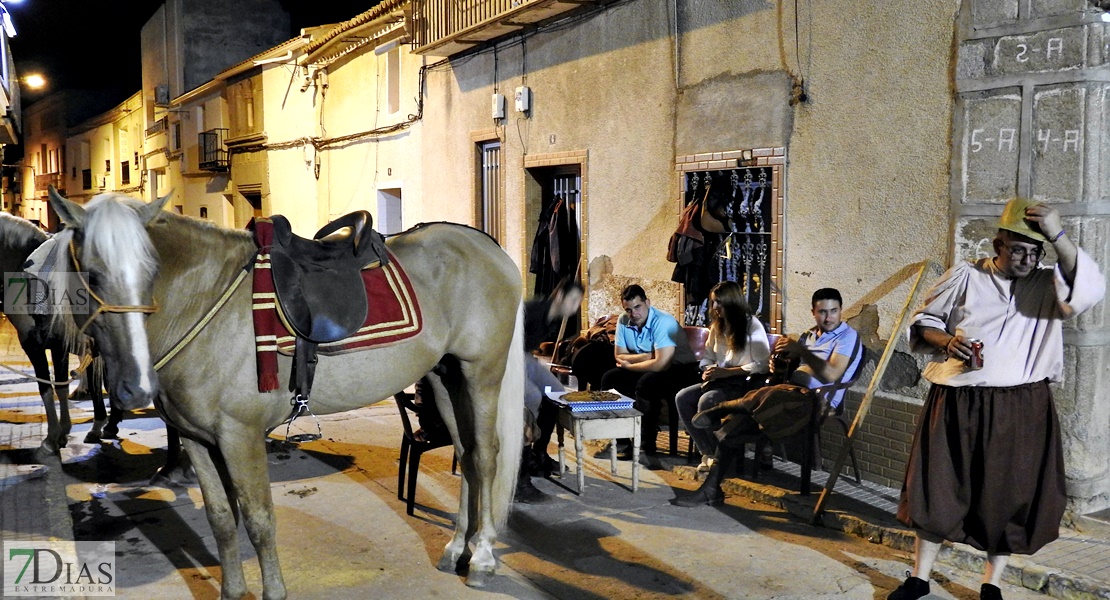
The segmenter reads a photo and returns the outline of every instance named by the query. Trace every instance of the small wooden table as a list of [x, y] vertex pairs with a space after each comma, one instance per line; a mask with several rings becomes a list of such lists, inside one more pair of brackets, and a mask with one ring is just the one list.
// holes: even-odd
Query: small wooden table
[[612, 474], [617, 475], [617, 461], [616, 438], [629, 438], [633, 439], [632, 470], [632, 492], [637, 492], [639, 480], [640, 426], [642, 413], [634, 408], [615, 410], [583, 412], [572, 412], [569, 407], [545, 397], [544, 402], [554, 402], [558, 408], [556, 427], [558, 444], [558, 453], [560, 476], [566, 471], [565, 463], [564, 432], [569, 430], [574, 438], [577, 461], [577, 492], [580, 496], [584, 488], [584, 441], [592, 439], [611, 439], [610, 452]]

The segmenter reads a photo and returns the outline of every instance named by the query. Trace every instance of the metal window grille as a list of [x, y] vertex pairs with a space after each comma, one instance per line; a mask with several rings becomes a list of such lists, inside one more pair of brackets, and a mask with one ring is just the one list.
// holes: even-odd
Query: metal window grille
[[502, 202], [501, 197], [501, 142], [489, 142], [481, 145], [481, 206], [480, 223], [482, 230], [500, 242], [502, 236], [501, 225]]

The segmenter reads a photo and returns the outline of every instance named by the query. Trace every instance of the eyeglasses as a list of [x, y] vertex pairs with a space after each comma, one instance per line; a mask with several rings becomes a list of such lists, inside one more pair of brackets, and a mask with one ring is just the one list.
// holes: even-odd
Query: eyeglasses
[[1027, 257], [1032, 259], [1037, 262], [1044, 258], [1046, 251], [1041, 247], [1035, 247], [1031, 249], [1024, 247], [1017, 247], [1009, 245], [1004, 245], [1008, 252], [1011, 259], [1019, 262], [1024, 261]]

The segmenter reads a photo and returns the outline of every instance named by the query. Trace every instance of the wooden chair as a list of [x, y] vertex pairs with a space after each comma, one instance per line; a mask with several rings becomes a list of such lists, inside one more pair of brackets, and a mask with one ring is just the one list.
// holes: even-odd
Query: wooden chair
[[[405, 392], [400, 392], [394, 395], [401, 417], [403, 427], [398, 474], [398, 499], [407, 502], [406, 512], [410, 516], [414, 515], [415, 494], [420, 458], [425, 452], [454, 444], [446, 431], [428, 440], [420, 440], [415, 437], [415, 431], [411, 424], [410, 413], [417, 416], [424, 407], [416, 405], [413, 401], [413, 395]], [[451, 472], [455, 475], [457, 468], [457, 456], [453, 455]], [[407, 486], [407, 500], [404, 492]], [[406, 483], [406, 469], [408, 473], [408, 478]]]
[[[705, 347], [709, 332], [709, 328], [694, 326], [683, 326], [687, 341], [697, 360], [701, 360], [705, 352]], [[668, 419], [669, 435], [669, 451], [672, 456], [677, 455], [679, 420], [675, 398], [671, 397], [669, 401]], [[694, 449], [693, 440], [689, 437], [687, 455], [692, 457]]]

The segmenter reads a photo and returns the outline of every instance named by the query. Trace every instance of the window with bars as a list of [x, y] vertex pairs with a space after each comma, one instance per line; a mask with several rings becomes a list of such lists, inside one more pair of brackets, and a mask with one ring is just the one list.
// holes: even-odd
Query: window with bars
[[502, 210], [501, 190], [502, 186], [501, 157], [501, 144], [498, 140], [479, 144], [480, 164], [479, 178], [480, 182], [477, 225], [484, 231], [500, 243], [502, 238], [501, 220]]
[[[753, 313], [769, 331], [775, 331], [781, 315], [781, 299], [777, 278], [780, 260], [781, 242], [777, 233], [778, 216], [781, 211], [779, 175], [773, 166], [757, 166], [721, 170], [689, 171], [685, 173], [682, 188], [685, 207], [697, 202], [704, 242], [700, 247], [693, 245], [675, 250], [689, 254], [681, 258], [672, 280], [683, 283], [685, 290], [685, 325], [707, 325], [707, 301], [709, 290], [720, 281], [738, 281]], [[707, 221], [712, 217], [712, 227]]]

